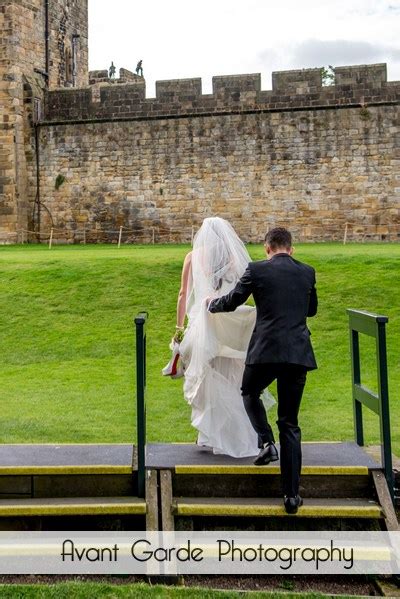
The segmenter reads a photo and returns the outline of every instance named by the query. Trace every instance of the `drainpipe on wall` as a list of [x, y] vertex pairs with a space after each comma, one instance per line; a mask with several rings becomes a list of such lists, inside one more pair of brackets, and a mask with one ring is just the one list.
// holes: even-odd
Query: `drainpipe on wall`
[[35, 151], [36, 167], [36, 193], [33, 210], [32, 217], [33, 228], [36, 233], [37, 242], [41, 243], [41, 223], [42, 209], [46, 212], [50, 220], [51, 226], [54, 227], [54, 220], [51, 212], [44, 202], [42, 203], [40, 185], [40, 123], [38, 122], [34, 124]]
[[[37, 237], [37, 241], [40, 242], [41, 214], [40, 187], [40, 164], [39, 141], [39, 128], [37, 124], [34, 125], [35, 131], [35, 146], [36, 168], [36, 194], [33, 211], [33, 218], [32, 218], [34, 230], [38, 233]], [[36, 217], [36, 223], [35, 220], [35, 215]]]
[[[39, 141], [39, 127], [35, 121], [34, 126], [35, 152], [36, 166], [36, 194], [33, 209], [32, 218], [33, 228], [37, 233], [37, 240], [40, 244], [41, 214], [40, 183], [40, 164]], [[41, 69], [33, 69], [44, 77], [47, 88], [49, 85], [49, 0], [44, 0], [45, 33], [45, 69], [44, 73]]]
[[49, 0], [45, 0], [45, 61], [46, 81], [46, 85], [49, 86], [49, 70], [50, 66], [49, 61], [50, 63], [49, 56], [49, 40], [50, 36], [49, 27]]

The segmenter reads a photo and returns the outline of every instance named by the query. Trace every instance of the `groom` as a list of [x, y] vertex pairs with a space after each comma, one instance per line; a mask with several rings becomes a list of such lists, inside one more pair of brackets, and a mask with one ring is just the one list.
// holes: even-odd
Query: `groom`
[[315, 272], [313, 268], [292, 258], [292, 234], [284, 228], [278, 227], [269, 231], [264, 239], [268, 260], [250, 263], [234, 289], [228, 294], [218, 299], [210, 300], [208, 310], [213, 313], [233, 311], [253, 294], [257, 310], [256, 324], [249, 344], [242, 384], [242, 394], [245, 408], [252, 425], [258, 435], [260, 451], [254, 463], [262, 466], [278, 459], [278, 453], [274, 443], [274, 435], [268, 422], [264, 406], [260, 398], [261, 392], [276, 379], [278, 394], [278, 418], [281, 458], [281, 475], [286, 513], [295, 513], [304, 502], [298, 493], [301, 468], [301, 431], [298, 425], [298, 413], [308, 370], [317, 368], [306, 322], [307, 316], [314, 316], [317, 311], [317, 295], [315, 287]]

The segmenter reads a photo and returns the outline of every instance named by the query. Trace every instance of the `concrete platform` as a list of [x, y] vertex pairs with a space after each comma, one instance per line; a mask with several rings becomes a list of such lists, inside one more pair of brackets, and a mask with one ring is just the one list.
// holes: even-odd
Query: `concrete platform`
[[133, 468], [134, 454], [134, 448], [132, 444], [6, 444], [0, 446], [0, 475], [15, 474], [56, 474], [61, 472], [65, 474], [130, 474]]
[[[48, 474], [60, 472], [74, 474], [85, 473], [89, 474], [114, 473], [127, 474], [132, 472], [135, 448], [130, 444], [15, 444], [0, 445], [0, 474]], [[252, 467], [253, 458], [234, 458], [224, 455], [214, 455], [210, 449], [199, 447], [194, 444], [148, 444], [146, 466], [150, 469], [175, 469], [175, 467], [196, 466], [211, 467], [215, 466], [238, 467]], [[363, 467], [371, 470], [380, 468], [379, 464], [359, 446], [350, 442], [314, 443], [303, 443], [303, 467]], [[279, 466], [279, 462], [262, 468], [276, 470]]]
[[[159, 469], [176, 469], [183, 472], [185, 466], [193, 466], [193, 473], [199, 467], [206, 466], [211, 473], [213, 467], [219, 467], [218, 470], [222, 472], [221, 467], [237, 468], [238, 470], [250, 467], [256, 471], [276, 471], [279, 467], [279, 462], [275, 462], [267, 466], [261, 467], [253, 467], [253, 458], [234, 458], [224, 455], [214, 455], [211, 449], [199, 447], [194, 444], [150, 444], [147, 448], [147, 457], [146, 464], [148, 468]], [[380, 465], [357, 444], [349, 442], [315, 443], [316, 442], [302, 443], [303, 463], [303, 469], [317, 467], [349, 469], [356, 467], [365, 468], [371, 470], [379, 469]]]

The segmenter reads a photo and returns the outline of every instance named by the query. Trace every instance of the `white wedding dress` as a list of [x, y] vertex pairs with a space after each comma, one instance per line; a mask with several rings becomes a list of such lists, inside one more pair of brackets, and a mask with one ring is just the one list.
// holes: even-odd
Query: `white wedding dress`
[[219, 297], [231, 291], [244, 272], [250, 258], [243, 244], [227, 221], [219, 218], [205, 219], [194, 241], [191, 262], [191, 275], [189, 283], [187, 308], [188, 326], [180, 346], [181, 357], [185, 366], [184, 395], [191, 407], [191, 422], [198, 432], [197, 444], [212, 448], [214, 453], [225, 454], [238, 458], [258, 455], [257, 436], [245, 411], [240, 388], [248, 344], [255, 324], [256, 310], [250, 306], [240, 306], [235, 312], [211, 314], [207, 310], [205, 297]]

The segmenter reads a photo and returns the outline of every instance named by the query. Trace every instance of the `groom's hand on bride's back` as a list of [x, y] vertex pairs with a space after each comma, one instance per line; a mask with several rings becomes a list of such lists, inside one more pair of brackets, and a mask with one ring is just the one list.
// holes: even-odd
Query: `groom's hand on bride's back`
[[235, 311], [237, 307], [245, 303], [252, 293], [253, 289], [251, 272], [249, 263], [249, 265], [240, 279], [232, 290], [224, 296], [215, 298], [206, 298], [210, 300], [208, 304], [208, 311], [213, 313], [220, 312], [228, 312]]

